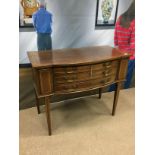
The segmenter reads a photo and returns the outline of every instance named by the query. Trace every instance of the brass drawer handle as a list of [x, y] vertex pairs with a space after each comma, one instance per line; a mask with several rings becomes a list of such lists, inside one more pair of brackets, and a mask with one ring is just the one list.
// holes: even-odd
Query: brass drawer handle
[[67, 91], [75, 91], [75, 89], [74, 89], [70, 88], [72, 89], [67, 89]]
[[106, 76], [110, 75], [108, 73], [104, 73], [105, 77]]
[[64, 68], [64, 72], [67, 74], [74, 73], [76, 72], [76, 67], [74, 68]]
[[74, 82], [74, 80], [67, 80], [67, 82]]
[[67, 71], [66, 73], [68, 74], [72, 73], [76, 73], [73, 71]]
[[109, 68], [111, 67], [111, 65], [107, 65], [104, 67]]

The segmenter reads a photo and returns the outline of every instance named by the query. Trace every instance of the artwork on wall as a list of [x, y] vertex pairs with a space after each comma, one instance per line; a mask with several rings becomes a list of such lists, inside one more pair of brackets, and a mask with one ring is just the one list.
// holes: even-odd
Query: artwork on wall
[[117, 15], [118, 6], [119, 0], [97, 0], [96, 15], [96, 21], [95, 26], [114, 26], [116, 21]]
[[20, 2], [19, 7], [19, 26], [22, 27], [33, 27], [32, 18], [32, 14], [38, 10], [39, 8], [39, 2], [38, 4], [37, 0], [19, 0], [19, 4]]

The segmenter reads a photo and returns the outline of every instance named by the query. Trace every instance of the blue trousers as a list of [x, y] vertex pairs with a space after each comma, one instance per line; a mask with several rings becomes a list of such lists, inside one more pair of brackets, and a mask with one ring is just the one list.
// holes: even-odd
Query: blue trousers
[[[133, 72], [135, 68], [135, 60], [129, 60], [128, 65], [128, 69], [126, 77], [126, 80], [124, 84], [124, 89], [125, 89], [129, 88], [131, 83]], [[115, 91], [116, 89], [116, 84], [112, 84], [109, 89], [109, 91]]]
[[51, 50], [52, 48], [52, 41], [51, 34], [45, 33], [37, 33], [37, 43], [38, 51], [43, 50]]

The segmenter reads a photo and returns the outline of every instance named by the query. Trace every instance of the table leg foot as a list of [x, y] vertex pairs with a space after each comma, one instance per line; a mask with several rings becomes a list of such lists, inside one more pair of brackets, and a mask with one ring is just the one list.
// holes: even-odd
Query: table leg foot
[[36, 102], [37, 110], [38, 114], [42, 113], [40, 111], [39, 100], [37, 96], [36, 92], [35, 90], [35, 94]]
[[47, 121], [48, 129], [48, 134], [51, 135], [52, 133], [51, 128], [51, 124], [50, 111], [50, 97], [45, 97], [45, 108]]
[[116, 86], [116, 90], [115, 91], [113, 104], [112, 115], [113, 117], [115, 114], [117, 105], [118, 99], [120, 88], [120, 83], [117, 83]]
[[102, 88], [99, 88], [99, 99], [101, 99], [102, 95]]

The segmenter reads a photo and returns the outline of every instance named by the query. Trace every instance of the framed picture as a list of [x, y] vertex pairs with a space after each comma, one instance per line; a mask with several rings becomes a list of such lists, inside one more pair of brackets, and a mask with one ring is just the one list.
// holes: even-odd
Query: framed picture
[[38, 4], [37, 0], [19, 0], [19, 27], [33, 27], [32, 14], [38, 10], [39, 8], [39, 2]]
[[119, 0], [97, 0], [96, 15], [96, 19], [95, 26], [114, 26], [116, 21], [118, 8]]

